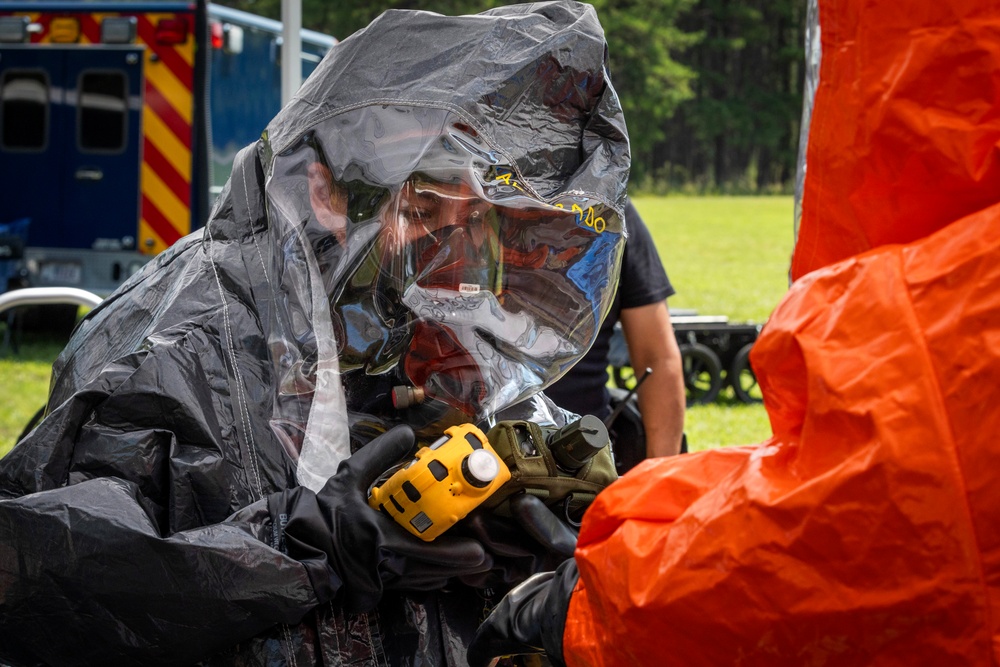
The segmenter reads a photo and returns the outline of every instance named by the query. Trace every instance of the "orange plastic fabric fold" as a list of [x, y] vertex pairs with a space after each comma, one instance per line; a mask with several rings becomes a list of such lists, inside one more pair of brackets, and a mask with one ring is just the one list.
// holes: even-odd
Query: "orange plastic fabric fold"
[[949, 665], [994, 664], [1000, 660], [996, 608], [1000, 589], [1000, 448], [1000, 407], [1000, 209], [1000, 204], [971, 215], [910, 246], [887, 246], [814, 272], [796, 282], [767, 324], [752, 353], [775, 437], [759, 446], [720, 449], [644, 462], [600, 495], [585, 517], [576, 556], [581, 578], [570, 604], [563, 642], [568, 666], [637, 665]]
[[792, 278], [887, 243], [906, 243], [922, 238], [958, 219], [1000, 201], [1000, 16], [996, 4], [979, 0], [942, 0], [902, 3], [889, 1], [819, 0], [822, 58], [809, 134], [801, 217], [791, 270]]

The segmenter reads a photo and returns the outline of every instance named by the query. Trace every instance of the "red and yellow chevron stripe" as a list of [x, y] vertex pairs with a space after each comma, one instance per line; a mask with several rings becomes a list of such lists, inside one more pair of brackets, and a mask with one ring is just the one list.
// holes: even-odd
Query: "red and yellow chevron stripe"
[[[146, 14], [138, 16], [138, 39], [150, 47], [146, 54], [145, 101], [143, 107], [144, 141], [142, 170], [140, 178], [142, 197], [139, 239], [144, 252], [157, 254], [191, 230], [191, 189], [194, 43], [194, 15]], [[157, 45], [155, 38], [155, 28], [159, 19], [182, 18], [189, 22], [187, 42], [176, 45]]]
[[[157, 254], [191, 230], [192, 131], [195, 36], [194, 13], [135, 13], [137, 20], [137, 42], [146, 46], [141, 136], [142, 156], [140, 179], [141, 201], [138, 235], [140, 251], [147, 254]], [[122, 13], [73, 13], [59, 15], [77, 18], [81, 25], [81, 44], [100, 44], [100, 23], [104, 17], [131, 15]], [[155, 35], [157, 23], [165, 18], [188, 21], [188, 37], [185, 43], [173, 45], [158, 44]], [[49, 24], [54, 16], [50, 14], [28, 15], [44, 29], [32, 36], [32, 42], [49, 42]]]

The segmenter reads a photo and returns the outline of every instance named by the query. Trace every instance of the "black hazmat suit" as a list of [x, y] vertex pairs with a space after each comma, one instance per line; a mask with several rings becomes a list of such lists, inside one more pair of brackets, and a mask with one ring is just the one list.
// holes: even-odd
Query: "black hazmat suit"
[[[484, 609], [485, 594], [454, 580], [445, 590], [375, 589], [349, 604], [354, 572], [286, 530], [315, 525], [317, 498], [342, 462], [394, 424], [408, 423], [427, 441], [452, 422], [487, 422], [504, 410], [558, 424], [561, 415], [538, 392], [576, 362], [592, 342], [614, 290], [625, 231], [621, 220], [630, 154], [621, 109], [606, 74], [604, 36], [592, 7], [569, 1], [509, 6], [474, 16], [448, 18], [425, 12], [391, 11], [335, 47], [255, 144], [242, 151], [206, 226], [161, 254], [86, 317], [55, 364], [47, 415], [0, 463], [0, 661], [14, 664], [459, 665]], [[391, 388], [420, 387], [428, 397], [406, 410], [393, 406]]]

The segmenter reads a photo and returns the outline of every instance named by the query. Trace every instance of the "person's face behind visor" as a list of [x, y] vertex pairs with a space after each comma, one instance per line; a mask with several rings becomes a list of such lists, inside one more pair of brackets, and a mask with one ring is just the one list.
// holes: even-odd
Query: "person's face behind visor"
[[501, 294], [502, 259], [497, 231], [498, 217], [490, 204], [477, 196], [471, 187], [464, 183], [442, 183], [415, 176], [404, 185], [399, 195], [395, 211], [386, 222], [387, 250], [391, 255], [406, 258], [408, 271], [404, 278], [423, 288], [434, 288], [462, 293], [476, 293], [484, 289], [497, 295]]
[[[398, 414], [417, 429], [481, 420], [544, 387], [576, 362], [591, 345], [614, 291], [623, 238], [622, 224], [611, 207], [579, 195], [544, 204], [523, 187], [510, 169], [497, 165], [494, 151], [465, 124], [445, 112], [421, 109], [423, 126], [415, 141], [366, 138], [358, 148], [374, 162], [374, 169], [353, 163], [337, 164], [346, 157], [342, 144], [334, 151], [324, 145], [322, 128], [317, 128], [305, 159], [313, 220], [307, 223], [306, 235], [328, 242], [312, 242], [330, 299], [340, 363], [350, 404], [351, 371], [392, 376], [392, 383], [417, 389], [423, 399]], [[412, 164], [407, 174], [377, 184], [372, 178], [388, 165]], [[399, 109], [360, 110], [378, 115], [382, 129], [392, 126]], [[344, 134], [332, 138], [344, 144]]]

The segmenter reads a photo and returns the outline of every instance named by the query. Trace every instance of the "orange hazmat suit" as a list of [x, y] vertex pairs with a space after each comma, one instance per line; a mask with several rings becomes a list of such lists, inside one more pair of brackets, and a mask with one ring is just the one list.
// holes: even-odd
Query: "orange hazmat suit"
[[775, 435], [758, 446], [727, 448], [644, 462], [601, 494], [584, 519], [576, 556], [580, 577], [569, 603], [562, 648], [567, 665], [968, 665], [1000, 662], [1000, 515], [1000, 399], [1000, 47], [1000, 10], [973, 0], [912, 3], [819, 0], [822, 60], [809, 137], [802, 217], [791, 273], [796, 282], [768, 321], [751, 355]]

